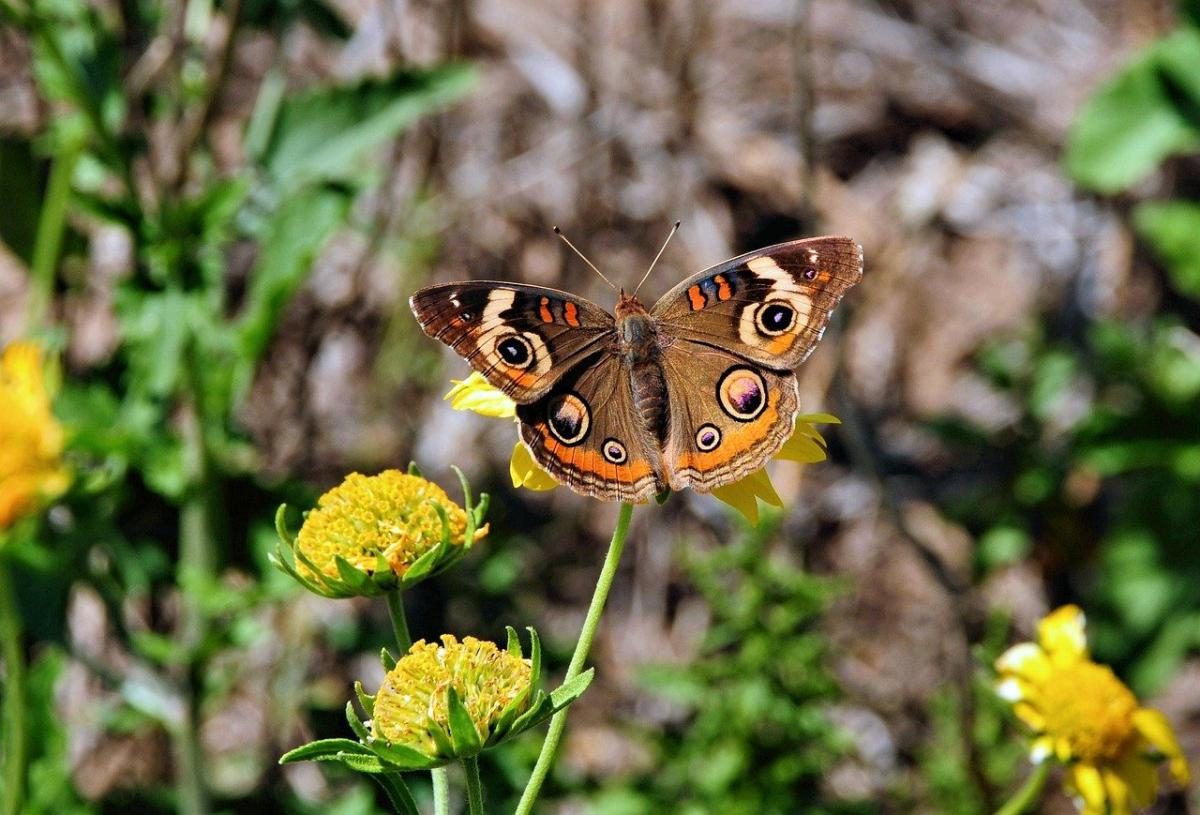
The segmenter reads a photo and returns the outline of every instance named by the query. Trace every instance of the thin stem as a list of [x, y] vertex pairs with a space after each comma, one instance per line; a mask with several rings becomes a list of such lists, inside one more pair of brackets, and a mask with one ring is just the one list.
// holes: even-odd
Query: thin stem
[[470, 815], [484, 815], [483, 800], [483, 792], [479, 769], [477, 755], [462, 759], [462, 763], [466, 773], [467, 795]]
[[27, 326], [36, 330], [44, 325], [53, 295], [55, 276], [64, 230], [71, 189], [70, 184], [79, 151], [72, 145], [64, 148], [53, 161], [47, 188], [39, 217], [31, 267], [31, 287], [27, 313]]
[[1043, 759], [1034, 769], [1023, 785], [1012, 798], [997, 810], [996, 815], [1021, 815], [1034, 807], [1040, 799], [1043, 788], [1049, 775], [1051, 762]]
[[446, 767], [439, 767], [431, 770], [431, 774], [433, 793], [434, 815], [449, 815], [449, 788], [448, 771]]
[[5, 669], [4, 706], [5, 759], [3, 800], [1, 812], [5, 815], [19, 815], [22, 809], [27, 771], [28, 753], [25, 677], [26, 671], [21, 622], [16, 605], [8, 562], [0, 556], [0, 637]]
[[[564, 678], [564, 683], [579, 675], [587, 658], [610, 590], [615, 577], [628, 532], [633, 510], [633, 504], [622, 503], [616, 525], [576, 647]], [[552, 765], [557, 748], [565, 729], [567, 709], [563, 708], [553, 716], [538, 759], [514, 815], [529, 815]]]
[[386, 599], [394, 635], [399, 651], [397, 659], [407, 654], [411, 647], [412, 642], [408, 627], [400, 588], [386, 593]]

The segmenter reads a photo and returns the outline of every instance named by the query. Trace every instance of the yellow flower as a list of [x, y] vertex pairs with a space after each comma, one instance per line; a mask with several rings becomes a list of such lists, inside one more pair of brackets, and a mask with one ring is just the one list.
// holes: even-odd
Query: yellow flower
[[0, 530], [10, 527], [20, 518], [33, 513], [46, 502], [60, 496], [70, 484], [70, 474], [62, 465], [64, 432], [51, 410], [51, 389], [46, 381], [43, 351], [37, 344], [18, 341], [8, 346], [0, 357], [0, 447]]
[[[501, 391], [489, 384], [481, 374], [474, 372], [465, 380], [452, 380], [454, 386], [445, 396], [455, 410], [470, 410], [486, 416], [504, 418], [515, 417], [515, 403]], [[759, 517], [758, 501], [780, 508], [784, 505], [764, 468], [743, 479], [713, 490], [712, 494], [744, 515], [751, 524], [756, 524]], [[824, 440], [813, 424], [839, 424], [840, 420], [829, 414], [803, 414], [797, 418], [793, 435], [774, 458], [805, 463], [813, 463], [825, 460], [827, 456]], [[543, 491], [554, 489], [559, 484], [551, 475], [538, 465], [524, 443], [517, 440], [510, 461], [510, 475], [514, 487]]]
[[468, 636], [460, 643], [450, 634], [441, 636], [441, 645], [418, 640], [386, 676], [375, 698], [371, 726], [372, 735], [390, 744], [407, 746], [427, 755], [437, 755], [441, 752], [435, 733], [451, 734], [450, 688], [468, 715], [475, 732], [475, 741], [482, 746], [507, 710], [519, 714], [529, 707], [531, 700], [532, 667], [530, 661], [498, 648], [495, 644]]
[[1010, 648], [997, 660], [999, 694], [1013, 705], [1014, 713], [1035, 732], [1030, 758], [1037, 764], [1051, 757], [1067, 766], [1066, 784], [1079, 797], [1084, 815], [1125, 815], [1152, 802], [1158, 792], [1158, 765], [1165, 759], [1171, 774], [1181, 785], [1189, 781], [1189, 769], [1170, 724], [1160, 712], [1140, 707], [1135, 696], [1108, 667], [1090, 660], [1086, 638], [1084, 614], [1076, 606], [1068, 605], [1054, 611], [1039, 623], [1038, 643], [1021, 643]]
[[283, 524], [283, 506], [276, 518], [282, 545], [274, 557], [276, 564], [313, 591], [328, 596], [371, 595], [413, 583], [449, 566], [487, 534], [488, 526], [482, 522], [487, 503], [485, 495], [477, 506], [472, 508], [465, 480], [463, 484], [468, 510], [451, 500], [442, 488], [416, 474], [389, 469], [372, 477], [354, 473], [319, 498], [317, 508], [308, 513], [298, 534], [293, 540]]

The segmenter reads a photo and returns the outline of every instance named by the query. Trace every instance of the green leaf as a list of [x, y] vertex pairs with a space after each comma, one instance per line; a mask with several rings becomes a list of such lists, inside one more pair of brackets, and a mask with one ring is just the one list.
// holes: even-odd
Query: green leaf
[[1114, 193], [1136, 183], [1146, 176], [1168, 156], [1200, 147], [1200, 122], [1193, 117], [1197, 99], [1188, 98], [1193, 90], [1200, 92], [1200, 31], [1183, 29], [1150, 46], [1137, 56], [1091, 98], [1076, 121], [1068, 140], [1065, 159], [1067, 170], [1080, 184], [1102, 192]]
[[479, 752], [482, 746], [480, 735], [473, 720], [463, 704], [454, 687], [450, 685], [447, 690], [450, 733], [456, 755], [460, 757], [473, 755]]
[[586, 690], [594, 678], [594, 668], [590, 668], [562, 685], [550, 694], [550, 699], [553, 709], [557, 711], [579, 698]]
[[337, 760], [343, 755], [349, 753], [372, 756], [374, 755], [367, 747], [354, 740], [342, 738], [332, 738], [310, 742], [285, 753], [279, 760], [280, 764], [319, 760]]
[[1165, 265], [1172, 284], [1179, 292], [1194, 298], [1200, 298], [1200, 203], [1188, 201], [1172, 201], [1168, 202], [1149, 202], [1138, 205], [1133, 212], [1134, 225], [1138, 233], [1148, 242]]
[[397, 773], [388, 772], [371, 776], [383, 787], [395, 810], [403, 815], [419, 815], [419, 811], [415, 802], [402, 777]]
[[359, 740], [365, 741], [370, 737], [370, 733], [354, 709], [353, 703], [348, 701], [346, 705], [345, 711], [348, 724]]
[[378, 739], [371, 739], [368, 744], [371, 750], [384, 761], [401, 769], [424, 769], [436, 765], [438, 760], [408, 746], [400, 744], [390, 744]]
[[300, 93], [282, 102], [264, 157], [265, 167], [283, 194], [300, 186], [319, 180], [352, 181], [360, 163], [369, 151], [387, 142], [421, 116], [462, 96], [473, 84], [473, 73], [465, 66], [451, 65], [430, 70], [401, 72], [384, 81], [368, 81], [356, 86], [339, 86]]
[[352, 199], [344, 190], [321, 186], [293, 193], [282, 202], [267, 223], [258, 260], [252, 272], [244, 307], [237, 324], [238, 340], [245, 368], [234, 379], [239, 391], [247, 386], [255, 365], [265, 351], [284, 308], [307, 278], [313, 260], [343, 221]]

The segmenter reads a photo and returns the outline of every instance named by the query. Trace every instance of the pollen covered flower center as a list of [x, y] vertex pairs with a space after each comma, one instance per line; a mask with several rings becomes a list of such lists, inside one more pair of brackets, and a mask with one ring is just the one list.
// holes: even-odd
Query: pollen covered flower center
[[438, 746], [430, 731], [434, 725], [449, 733], [448, 689], [453, 686], [483, 742], [506, 708], [523, 699], [522, 709], [528, 706], [531, 677], [531, 663], [488, 642], [467, 636], [461, 643], [452, 635], [443, 635], [441, 644], [418, 641], [386, 677], [375, 700], [372, 727], [375, 735], [390, 743], [411, 746], [430, 755], [437, 754]]
[[1138, 708], [1137, 700], [1130, 690], [1104, 665], [1083, 661], [1076, 664], [1057, 668], [1041, 688], [1040, 709], [1046, 720], [1045, 730], [1048, 734], [1067, 741], [1074, 756], [1085, 762], [1092, 763], [1115, 759], [1120, 756], [1135, 733], [1133, 715]]

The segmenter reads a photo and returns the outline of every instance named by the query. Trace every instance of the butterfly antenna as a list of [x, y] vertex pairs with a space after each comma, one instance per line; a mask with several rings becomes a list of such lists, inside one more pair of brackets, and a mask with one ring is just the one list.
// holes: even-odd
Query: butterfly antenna
[[676, 221], [671, 231], [643, 277], [635, 288], [633, 294], [635, 296], [643, 283], [647, 280], [650, 274], [665, 250], [668, 244], [680, 227], [681, 221]]
[[557, 235], [603, 280], [615, 291], [619, 291], [618, 287], [613, 284], [566, 236], [562, 233], [559, 227], [554, 226], [552, 231]]

